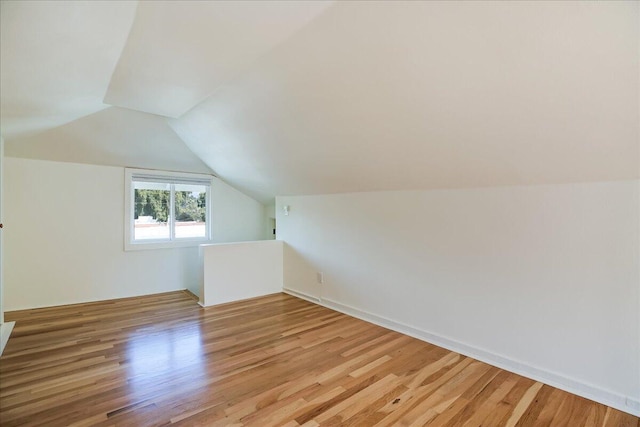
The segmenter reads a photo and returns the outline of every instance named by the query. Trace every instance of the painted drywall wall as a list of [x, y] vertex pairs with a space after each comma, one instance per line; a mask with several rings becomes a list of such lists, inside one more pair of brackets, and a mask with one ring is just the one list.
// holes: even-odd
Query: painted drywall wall
[[276, 239], [276, 234], [275, 236], [274, 230], [276, 227], [275, 203], [275, 199], [270, 203], [266, 204], [264, 209], [265, 213], [265, 240], [272, 240]]
[[[12, 225], [5, 232], [5, 310], [12, 310], [118, 298], [169, 291], [188, 288], [196, 294], [199, 290], [201, 263], [197, 247], [130, 251], [125, 253], [123, 242], [124, 168], [117, 167], [57, 162], [6, 157], [5, 162], [5, 220]], [[248, 198], [238, 196], [235, 191], [215, 178], [212, 191], [212, 209], [224, 212], [239, 212], [235, 217], [228, 214], [214, 215], [213, 224], [217, 242], [260, 239], [263, 234], [263, 216], [262, 205]]]
[[[4, 230], [0, 229], [0, 328], [4, 321], [3, 289], [3, 237], [3, 231]], [[3, 178], [4, 174], [4, 140], [2, 136], [0, 136], [0, 223], [3, 223], [3, 188], [4, 182]]]
[[[639, 180], [599, 183], [480, 189], [358, 193], [352, 194], [277, 198], [278, 239], [285, 240], [284, 287], [305, 295], [321, 298], [322, 303], [414, 335], [631, 412], [640, 395], [639, 288], [639, 185]], [[316, 272], [323, 272], [324, 284], [317, 284]], [[282, 205], [290, 205], [289, 216], [283, 216]]]
[[212, 190], [212, 213], [213, 217], [212, 240], [216, 243], [264, 240], [264, 205], [230, 186], [218, 178], [214, 178]]
[[[15, 322], [5, 322], [4, 319], [3, 274], [3, 229], [0, 229], [0, 354], [1, 356], [7, 343]], [[4, 140], [2, 136], [0, 136], [0, 224], [2, 224], [3, 219], [2, 212], [3, 192], [4, 152]]]
[[204, 277], [200, 301], [203, 306], [208, 306], [262, 296], [282, 291], [283, 273], [283, 245], [281, 241], [264, 241], [206, 245], [201, 246], [203, 259]]

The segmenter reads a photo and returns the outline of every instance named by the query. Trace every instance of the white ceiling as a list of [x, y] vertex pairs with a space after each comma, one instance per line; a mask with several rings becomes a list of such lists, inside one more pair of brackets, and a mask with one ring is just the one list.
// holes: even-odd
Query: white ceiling
[[285, 195], [383, 190], [519, 185], [638, 178], [639, 78], [638, 69], [638, 3], [522, 2], [341, 2], [204, 102], [170, 124], [195, 153], [228, 181], [262, 199], [274, 194]]
[[2, 136], [8, 140], [61, 125], [108, 107], [102, 101], [112, 74], [126, 41], [134, 17], [136, 2], [114, 1], [95, 1], [91, 2], [73, 1], [4, 1], [0, 1], [0, 125]]
[[[96, 90], [101, 84], [106, 103], [129, 108], [115, 110], [132, 124], [145, 111], [172, 118], [152, 116], [169, 124], [189, 148], [224, 180], [263, 201], [281, 195], [363, 191], [525, 185], [639, 178], [640, 162], [640, 46], [640, 3], [636, 2], [393, 2], [258, 2], [141, 2], [125, 46], [106, 74], [116, 68], [110, 80], [80, 66], [89, 54], [77, 38], [84, 34], [81, 24], [70, 36], [73, 42], [56, 41], [46, 23], [51, 13], [37, 9], [40, 2], [5, 15], [5, 2], [2, 7], [2, 133], [9, 146], [28, 142], [19, 136], [18, 113], [42, 128], [50, 126], [36, 107], [47, 104], [56, 115], [66, 111], [65, 100], [49, 96], [59, 84], [60, 94], [76, 100], [90, 89], [77, 90], [74, 80], [80, 75]], [[111, 120], [84, 119], [81, 134], [68, 149], [80, 150], [80, 140], [97, 150], [107, 139], [92, 136], [91, 131], [113, 135]], [[104, 15], [103, 23], [85, 36], [86, 42], [115, 44], [118, 16]], [[29, 140], [33, 151], [25, 148], [22, 155], [38, 157], [48, 141], [64, 141], [73, 125], [64, 132], [43, 133]], [[63, 52], [67, 60], [58, 65], [55, 56], [29, 46], [42, 44], [50, 39], [47, 51]], [[150, 140], [155, 126], [139, 126], [135, 138]], [[25, 64], [19, 68], [5, 67], [5, 51]], [[22, 110], [18, 95], [5, 96], [5, 87], [32, 102]], [[39, 39], [25, 44], [30, 53], [21, 57], [22, 37]], [[52, 76], [37, 64], [54, 61]], [[145, 155], [137, 148], [119, 156], [124, 158]], [[16, 19], [21, 14], [29, 14], [29, 19]]]
[[24, 137], [16, 143], [7, 143], [5, 149], [6, 156], [29, 158], [44, 158], [48, 160], [105, 165], [206, 173], [212, 172], [181, 140], [169, 127], [165, 118], [159, 116], [117, 107], [110, 107], [72, 122], [43, 132], [37, 135]]
[[329, 6], [331, 2], [309, 1], [280, 1], [268, 2], [259, 1], [180, 1], [140, 2], [129, 38], [113, 76], [105, 98], [105, 103], [170, 117], [179, 117], [211, 94], [235, 73], [242, 70], [299, 29]]

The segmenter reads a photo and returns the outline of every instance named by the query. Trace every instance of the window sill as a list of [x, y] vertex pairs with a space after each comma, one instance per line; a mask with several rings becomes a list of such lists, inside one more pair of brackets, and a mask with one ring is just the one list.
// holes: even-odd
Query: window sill
[[208, 244], [215, 243], [211, 240], [205, 239], [197, 239], [193, 240], [189, 240], [171, 241], [158, 241], [134, 243], [125, 243], [124, 248], [125, 251], [149, 250], [160, 249], [185, 248], [188, 247], [197, 247], [203, 244]]

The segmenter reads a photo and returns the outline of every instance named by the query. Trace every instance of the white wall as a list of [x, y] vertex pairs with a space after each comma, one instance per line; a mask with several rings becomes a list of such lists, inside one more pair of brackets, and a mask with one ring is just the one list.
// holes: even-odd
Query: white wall
[[212, 193], [213, 226], [212, 233], [213, 241], [218, 243], [261, 240], [264, 239], [264, 206], [260, 203], [218, 179], [214, 178]]
[[[118, 298], [169, 291], [187, 288], [198, 294], [201, 264], [197, 247], [187, 248], [144, 250], [124, 252], [123, 247], [124, 171], [122, 167], [101, 166], [6, 157], [5, 162], [5, 222], [12, 225], [5, 230], [5, 284], [5, 310], [12, 310]], [[217, 242], [260, 239], [263, 235], [263, 213], [261, 204], [236, 192], [221, 181], [215, 179], [212, 191], [212, 203], [214, 211], [213, 232]]]
[[[278, 239], [285, 240], [284, 287], [321, 299], [324, 304], [381, 323], [571, 391], [632, 412], [625, 399], [640, 401], [639, 234], [639, 180], [580, 184], [462, 190], [383, 192], [277, 198]], [[323, 271], [325, 284], [316, 284], [316, 271]], [[289, 217], [281, 214], [284, 205], [290, 205]]]
[[274, 240], [276, 237], [273, 232], [276, 225], [275, 204], [275, 199], [273, 202], [266, 204], [264, 209], [265, 213], [265, 240]]
[[281, 292], [283, 280], [283, 245], [281, 241], [264, 241], [206, 245], [201, 247], [203, 257], [204, 277], [200, 301], [203, 306], [207, 306], [219, 304]]
[[[3, 245], [2, 230], [0, 230], [0, 328], [4, 321], [3, 286]], [[2, 136], [0, 136], [0, 223], [3, 223], [3, 211], [2, 207], [3, 197], [3, 188], [4, 182], [3, 178], [4, 174], [4, 140]], [[1, 355], [1, 348], [0, 353]]]
[[[7, 343], [15, 322], [4, 322], [4, 305], [3, 268], [3, 228], [0, 232], [0, 355], [2, 354]], [[2, 207], [3, 197], [3, 187], [4, 183], [3, 179], [4, 167], [4, 139], [0, 135], [0, 224], [3, 220], [3, 211]]]

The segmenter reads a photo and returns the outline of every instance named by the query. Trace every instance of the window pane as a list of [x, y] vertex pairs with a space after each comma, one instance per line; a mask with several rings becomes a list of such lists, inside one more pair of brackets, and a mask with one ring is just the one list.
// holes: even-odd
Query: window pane
[[207, 186], [199, 185], [175, 184], [175, 238], [203, 238], [207, 237], [206, 228], [206, 198]]
[[170, 239], [169, 221], [170, 189], [170, 184], [146, 182], [134, 182], [134, 240], [147, 240]]

